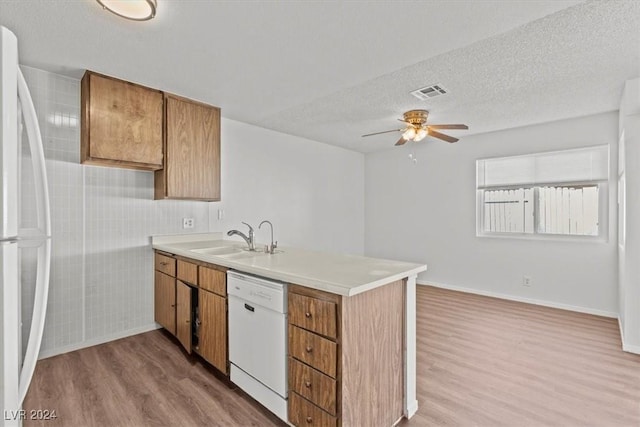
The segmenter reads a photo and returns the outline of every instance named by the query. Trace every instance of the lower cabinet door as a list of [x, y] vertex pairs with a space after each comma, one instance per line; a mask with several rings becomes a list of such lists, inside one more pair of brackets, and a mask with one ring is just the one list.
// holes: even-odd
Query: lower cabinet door
[[199, 352], [202, 357], [223, 373], [228, 374], [227, 365], [227, 328], [226, 299], [220, 296], [202, 289], [199, 289], [198, 299], [200, 323]]
[[192, 297], [191, 299], [192, 288], [181, 281], [179, 279], [176, 284], [176, 337], [188, 353], [191, 354], [192, 344], [192, 325], [191, 321], [192, 309]]
[[154, 313], [155, 321], [161, 325], [172, 334], [176, 335], [176, 314], [175, 310], [176, 298], [176, 279], [159, 271], [155, 271], [154, 300]]

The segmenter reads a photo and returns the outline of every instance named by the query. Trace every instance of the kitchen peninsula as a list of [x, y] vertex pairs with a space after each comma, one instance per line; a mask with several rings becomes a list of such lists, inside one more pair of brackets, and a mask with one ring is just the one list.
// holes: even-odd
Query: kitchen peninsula
[[[160, 280], [170, 297], [172, 286], [188, 286], [207, 295], [212, 272], [220, 274], [218, 282], [224, 281], [227, 269], [287, 283], [288, 319], [288, 422], [294, 425], [320, 425], [343, 426], [372, 425], [391, 426], [403, 417], [410, 417], [417, 411], [416, 388], [416, 312], [415, 289], [417, 273], [427, 270], [425, 265], [348, 255], [333, 254], [285, 247], [273, 254], [246, 251], [244, 242], [223, 240], [220, 232], [173, 236], [154, 236], [151, 241], [156, 254], [156, 294]], [[211, 363], [224, 373], [228, 374], [228, 359], [225, 363]], [[159, 322], [175, 335], [177, 331], [169, 326], [176, 322]], [[174, 312], [181, 311], [180, 303], [173, 299]], [[165, 316], [172, 304], [168, 304], [160, 316]], [[227, 295], [224, 291], [217, 291], [220, 299]], [[156, 317], [158, 321], [158, 295], [156, 295]], [[200, 350], [193, 350], [208, 360]]]

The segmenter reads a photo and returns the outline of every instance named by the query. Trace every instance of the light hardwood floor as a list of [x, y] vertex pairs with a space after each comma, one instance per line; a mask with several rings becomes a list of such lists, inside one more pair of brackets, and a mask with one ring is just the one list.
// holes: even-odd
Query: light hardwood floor
[[[421, 408], [412, 420], [403, 422], [402, 426], [640, 426], [640, 356], [621, 352], [617, 321], [610, 319], [422, 286], [418, 286], [418, 396]], [[240, 391], [230, 388], [197, 359], [186, 356], [173, 339], [161, 331], [155, 331], [40, 361], [24, 409], [57, 409], [58, 418], [53, 422], [26, 422], [25, 425], [104, 426], [279, 426], [284, 425]]]
[[418, 287], [418, 394], [420, 409], [407, 426], [598, 426], [640, 426], [640, 356], [622, 352], [617, 320], [429, 287]]

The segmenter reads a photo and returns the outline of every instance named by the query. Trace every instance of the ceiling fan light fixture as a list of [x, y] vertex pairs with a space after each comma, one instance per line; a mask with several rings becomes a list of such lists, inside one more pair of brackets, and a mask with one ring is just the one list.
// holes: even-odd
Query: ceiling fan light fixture
[[130, 20], [139, 21], [144, 21], [152, 19], [155, 17], [157, 8], [157, 0], [96, 0], [104, 9], [109, 11], [116, 15]]
[[423, 128], [420, 128], [416, 133], [415, 138], [414, 136], [413, 141], [417, 142], [420, 141], [425, 138], [428, 134], [427, 130]]
[[409, 127], [402, 135], [403, 138], [408, 141], [409, 140], [413, 140], [416, 136], [416, 132], [415, 128], [411, 127]]

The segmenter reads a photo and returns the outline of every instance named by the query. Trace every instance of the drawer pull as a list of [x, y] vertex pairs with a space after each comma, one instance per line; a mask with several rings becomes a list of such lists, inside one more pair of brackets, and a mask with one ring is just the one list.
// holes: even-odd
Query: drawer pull
[[311, 422], [312, 424], [313, 420], [311, 416], [309, 416], [306, 418], [306, 422], [310, 424]]
[[312, 385], [310, 381], [305, 381], [304, 385], [306, 386], [304, 387], [311, 388], [311, 384]]
[[312, 316], [310, 312], [306, 312], [305, 315], [306, 318], [311, 318]]
[[161, 264], [159, 265], [163, 266], [167, 266], [168, 264], [168, 262], [164, 261], [159, 263]]
[[307, 353], [311, 353], [313, 350], [314, 349], [310, 346], [307, 346], [305, 349], [305, 350]]

